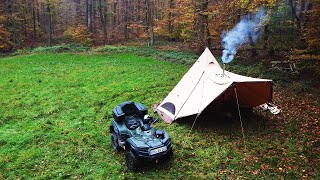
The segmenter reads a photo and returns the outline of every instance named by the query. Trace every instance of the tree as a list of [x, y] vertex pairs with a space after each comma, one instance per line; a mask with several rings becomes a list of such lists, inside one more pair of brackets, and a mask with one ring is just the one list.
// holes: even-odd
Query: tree
[[314, 1], [309, 2], [309, 6], [307, 11], [306, 14], [305, 26], [303, 26], [304, 28], [304, 34], [308, 47], [309, 50], [313, 51], [313, 53], [318, 53], [319, 55], [320, 45], [320, 27], [319, 23], [320, 11], [320, 7], [319, 2], [316, 1], [318, 0], [312, 0]]
[[47, 19], [48, 25], [48, 46], [51, 46], [52, 44], [52, 15], [50, 4], [50, 0], [47, 0], [46, 9], [47, 7], [47, 15], [48, 21]]
[[105, 2], [104, 0], [102, 4], [102, 0], [98, 0], [98, 4], [99, 2], [98, 6], [100, 18], [101, 24], [103, 31], [103, 39], [104, 45], [107, 45], [108, 43], [107, 37], [106, 22], [106, 16], [105, 18], [106, 13], [105, 8]]
[[3, 26], [5, 25], [2, 25], [4, 18], [3, 16], [0, 16], [0, 52], [4, 53], [9, 52], [10, 52], [13, 47], [14, 44], [10, 41], [10, 37], [11, 35], [9, 31]]
[[129, 24], [128, 19], [128, 8], [129, 8], [128, 4], [128, 0], [124, 0], [124, 39], [126, 42], [129, 38], [128, 27], [128, 22]]
[[148, 45], [152, 46], [154, 43], [154, 39], [153, 22], [153, 14], [152, 5], [150, 0], [146, 0], [146, 18], [147, 16], [146, 20], [148, 29]]
[[93, 31], [93, 19], [92, 21], [93, 15], [93, 0], [89, 0], [85, 1], [87, 2], [87, 31], [90, 33], [94, 32]]

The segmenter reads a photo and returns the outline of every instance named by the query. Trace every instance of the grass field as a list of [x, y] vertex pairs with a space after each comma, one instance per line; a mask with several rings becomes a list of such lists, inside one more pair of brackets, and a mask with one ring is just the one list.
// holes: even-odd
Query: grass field
[[[175, 63], [155, 60], [149, 57], [144, 57], [123, 53], [110, 55], [96, 54], [72, 54], [68, 53], [48, 54], [34, 54], [0, 58], [0, 178], [19, 179], [37, 178], [42, 179], [52, 178], [127, 179], [133, 178], [158, 179], [180, 179], [233, 178], [272, 178], [277, 179], [284, 177], [289, 179], [306, 177], [311, 178], [319, 177], [319, 156], [315, 150], [319, 149], [320, 140], [313, 136], [318, 132], [311, 132], [305, 136], [296, 132], [300, 130], [299, 115], [295, 116], [295, 121], [287, 117], [285, 107], [283, 115], [276, 118], [257, 113], [252, 116], [244, 118], [245, 127], [246, 147], [244, 149], [239, 123], [225, 124], [199, 120], [190, 135], [191, 121], [174, 123], [168, 127], [163, 121], [155, 125], [159, 128], [165, 128], [172, 138], [174, 146], [174, 158], [166, 163], [147, 167], [138, 173], [129, 172], [125, 165], [125, 153], [114, 153], [110, 144], [109, 126], [111, 121], [111, 111], [118, 104], [127, 100], [142, 102], [150, 109], [166, 96], [187, 70], [188, 66]], [[286, 103], [290, 97], [283, 98], [276, 94], [275, 98], [280, 103]], [[317, 114], [311, 114], [311, 118], [317, 119]], [[310, 145], [311, 140], [315, 142]]]

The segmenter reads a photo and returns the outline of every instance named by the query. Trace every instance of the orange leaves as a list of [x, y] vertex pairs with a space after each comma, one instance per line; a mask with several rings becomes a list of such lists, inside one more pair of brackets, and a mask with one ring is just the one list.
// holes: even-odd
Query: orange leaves
[[87, 29], [85, 25], [79, 25], [74, 28], [72, 27], [70, 27], [63, 33], [64, 37], [69, 39], [74, 42], [81, 44], [79, 45], [87, 46], [91, 46], [93, 45], [92, 34], [87, 32]]
[[0, 52], [10, 52], [13, 46], [13, 44], [10, 40], [10, 36], [11, 36], [10, 32], [8, 32], [6, 28], [2, 25], [0, 25]]
[[174, 38], [186, 40], [190, 38], [192, 36], [193, 30], [193, 26], [195, 18], [194, 15], [194, 5], [192, 1], [190, 0], [180, 0], [174, 1], [174, 5], [170, 4], [170, 0], [169, 0], [165, 2], [166, 4], [163, 10], [164, 10], [164, 18], [158, 20], [155, 29], [155, 33], [158, 35], [169, 38]]

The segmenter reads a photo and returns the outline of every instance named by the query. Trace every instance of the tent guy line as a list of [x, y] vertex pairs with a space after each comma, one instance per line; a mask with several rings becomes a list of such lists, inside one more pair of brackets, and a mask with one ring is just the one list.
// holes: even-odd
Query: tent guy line
[[246, 152], [246, 148], [245, 139], [244, 130], [242, 120], [240, 108], [238, 97], [237, 89], [235, 87], [234, 89], [235, 93], [237, 102], [238, 111], [240, 124], [241, 125], [241, 129], [243, 141], [243, 144]]

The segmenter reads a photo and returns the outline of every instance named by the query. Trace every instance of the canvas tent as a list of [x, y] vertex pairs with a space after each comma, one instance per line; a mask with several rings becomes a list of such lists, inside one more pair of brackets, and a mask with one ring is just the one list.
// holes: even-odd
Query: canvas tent
[[226, 102], [237, 98], [240, 106], [245, 107], [253, 107], [272, 101], [272, 80], [262, 79], [249, 77], [236, 74], [223, 70], [207, 47], [200, 57], [183, 77], [180, 81], [168, 95], [155, 109], [166, 122], [170, 124], [175, 120], [184, 117], [201, 113], [207, 106], [213, 102]]

